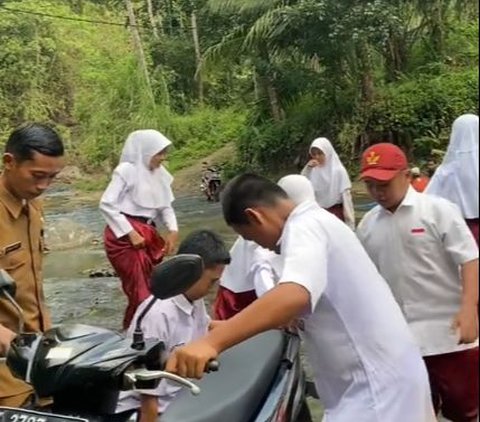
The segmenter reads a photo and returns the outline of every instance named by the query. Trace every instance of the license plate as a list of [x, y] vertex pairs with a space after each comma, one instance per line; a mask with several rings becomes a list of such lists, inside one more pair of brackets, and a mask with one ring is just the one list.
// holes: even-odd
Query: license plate
[[57, 415], [28, 410], [18, 409], [4, 408], [0, 408], [0, 422], [88, 422], [88, 420], [80, 418], [67, 416]]

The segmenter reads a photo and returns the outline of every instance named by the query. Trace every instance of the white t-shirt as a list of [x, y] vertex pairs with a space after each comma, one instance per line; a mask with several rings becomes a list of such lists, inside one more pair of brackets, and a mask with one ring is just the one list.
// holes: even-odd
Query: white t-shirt
[[284, 227], [280, 245], [284, 265], [280, 283], [293, 282], [302, 286], [310, 293], [311, 305], [304, 313], [301, 335], [305, 342], [309, 361], [312, 367], [319, 396], [326, 409], [325, 422], [426, 422], [435, 421], [431, 402], [428, 376], [423, 361], [405, 320], [391, 292], [353, 232], [336, 217], [312, 202], [306, 202], [298, 206], [290, 215]]
[[443, 354], [467, 349], [478, 346], [478, 342], [468, 345], [458, 345], [458, 336], [451, 328], [454, 317], [460, 309], [462, 290], [462, 283], [460, 275], [460, 265], [478, 258], [478, 247], [457, 206], [444, 199], [419, 193], [411, 187], [399, 208], [393, 213], [379, 206], [371, 210], [362, 220], [357, 230], [359, 238], [379, 270], [388, 283], [407, 320], [424, 356]]
[[[210, 319], [207, 313], [203, 299], [191, 303], [182, 295], [169, 299], [156, 301], [143, 320], [141, 325], [145, 338], [156, 338], [163, 341], [167, 352], [170, 353], [174, 348], [182, 346], [207, 334]], [[140, 390], [121, 392], [117, 406], [116, 413], [121, 413], [129, 410], [141, 408], [141, 394], [157, 396], [159, 403], [158, 412], [163, 413], [181, 388], [178, 384], [172, 383], [166, 380], [162, 380], [156, 390]], [[138, 308], [128, 331], [128, 336], [133, 336], [137, 318], [153, 297], [149, 296]]]

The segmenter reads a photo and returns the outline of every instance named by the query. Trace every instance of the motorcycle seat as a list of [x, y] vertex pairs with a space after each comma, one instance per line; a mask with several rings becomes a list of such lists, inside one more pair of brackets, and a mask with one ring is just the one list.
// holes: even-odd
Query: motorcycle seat
[[281, 331], [274, 330], [259, 335], [240, 344], [222, 354], [219, 359], [220, 367], [219, 372], [207, 374], [198, 384], [201, 389], [201, 394], [197, 397], [191, 395], [189, 391], [183, 389], [161, 417], [161, 422], [249, 422], [258, 410], [271, 385], [282, 358], [285, 344], [285, 338]]

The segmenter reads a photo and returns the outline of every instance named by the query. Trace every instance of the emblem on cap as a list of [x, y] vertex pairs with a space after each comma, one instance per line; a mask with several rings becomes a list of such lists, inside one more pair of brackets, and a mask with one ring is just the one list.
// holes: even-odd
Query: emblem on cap
[[366, 161], [368, 165], [377, 165], [380, 159], [380, 155], [375, 152], [376, 151], [371, 151], [367, 157], [366, 156]]

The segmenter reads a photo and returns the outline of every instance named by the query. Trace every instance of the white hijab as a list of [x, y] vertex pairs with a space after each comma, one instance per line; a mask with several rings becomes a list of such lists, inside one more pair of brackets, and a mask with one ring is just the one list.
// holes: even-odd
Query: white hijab
[[[281, 274], [282, 264], [281, 256], [271, 251], [261, 247], [252, 241], [248, 241], [239, 236], [236, 240], [230, 251], [232, 262], [226, 268], [222, 276], [221, 285], [226, 288], [235, 293], [251, 291], [255, 289], [254, 280], [251, 270], [262, 263], [268, 263], [272, 268], [275, 275], [279, 278]], [[300, 175], [288, 175], [279, 180], [278, 184], [287, 194], [292, 201], [297, 205], [306, 201], [315, 201], [313, 187], [309, 180], [305, 177]]]
[[351, 189], [351, 182], [347, 172], [334, 148], [329, 140], [325, 138], [318, 138], [311, 143], [310, 151], [314, 148], [320, 149], [325, 155], [325, 165], [312, 168], [305, 167], [302, 173], [309, 178], [313, 186], [317, 203], [324, 208], [329, 208], [337, 204], [342, 202], [342, 194], [347, 190]]
[[479, 218], [479, 116], [471, 114], [465, 114], [458, 118], [453, 125], [448, 148], [442, 163], [436, 171], [425, 191], [426, 193], [442, 197], [449, 200], [459, 206], [465, 219], [471, 219]]
[[171, 206], [174, 196], [171, 187], [173, 178], [169, 172], [162, 166], [152, 171], [149, 167], [152, 157], [171, 145], [171, 141], [159, 132], [155, 130], [139, 130], [131, 133], [128, 137], [123, 148], [119, 164], [128, 163], [134, 167], [133, 180], [128, 181], [130, 186], [132, 186], [132, 198], [135, 203], [143, 208], [152, 209], [158, 209]]
[[292, 201], [297, 205], [303, 202], [308, 201], [315, 201], [315, 194], [314, 189], [312, 184], [308, 178], [302, 175], [288, 175], [280, 179], [277, 184], [284, 190]]

